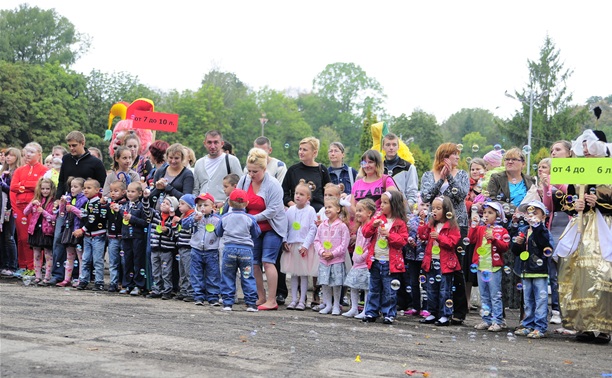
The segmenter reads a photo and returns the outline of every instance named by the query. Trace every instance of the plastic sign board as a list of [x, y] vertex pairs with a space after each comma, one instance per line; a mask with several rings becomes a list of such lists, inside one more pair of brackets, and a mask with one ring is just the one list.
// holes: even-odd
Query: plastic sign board
[[163, 113], [159, 112], [141, 111], [134, 111], [133, 127], [137, 128], [155, 130], [167, 132], [177, 132], [178, 126], [178, 114]]
[[550, 184], [612, 184], [612, 158], [552, 158], [550, 174]]

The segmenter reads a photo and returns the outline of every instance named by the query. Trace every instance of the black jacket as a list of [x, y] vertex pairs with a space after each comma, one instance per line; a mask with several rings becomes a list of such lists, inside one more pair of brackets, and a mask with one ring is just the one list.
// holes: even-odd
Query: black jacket
[[104, 183], [107, 175], [103, 162], [97, 158], [91, 155], [87, 149], [85, 149], [85, 153], [77, 158], [68, 153], [63, 156], [62, 160], [62, 164], [59, 175], [56, 199], [61, 199], [59, 198], [71, 189], [66, 187], [66, 182], [69, 177], [79, 177], [85, 179], [92, 178], [98, 181], [102, 187]]
[[[513, 253], [516, 257], [514, 271], [520, 275], [524, 273], [548, 274], [548, 269], [552, 253], [552, 248], [551, 237], [549, 231], [542, 222], [536, 227], [532, 227], [532, 233], [527, 240], [528, 227], [519, 227], [517, 232], [510, 233], [518, 236], [518, 232], [522, 232], [525, 236], [527, 243], [519, 244], [513, 241], [511, 249]], [[520, 255], [526, 251], [528, 254], [527, 260], [523, 260]], [[544, 255], [544, 251], [547, 247], [551, 253], [547, 256]]]
[[84, 232], [86, 236], [97, 236], [106, 234], [107, 220], [107, 214], [108, 204], [102, 205], [99, 197], [94, 197], [87, 202], [81, 216], [81, 228]]

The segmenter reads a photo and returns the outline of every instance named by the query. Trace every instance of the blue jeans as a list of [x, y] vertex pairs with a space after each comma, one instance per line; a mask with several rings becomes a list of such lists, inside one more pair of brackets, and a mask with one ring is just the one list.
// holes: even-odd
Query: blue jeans
[[[442, 274], [441, 269], [434, 269], [433, 260], [429, 270], [426, 274], [427, 279], [426, 288], [428, 299], [428, 311], [437, 318], [441, 318], [442, 316], [451, 317], [453, 313], [454, 303], [453, 306], [447, 306], [447, 301], [452, 299], [453, 273]], [[460, 289], [457, 287], [456, 291]]]
[[110, 285], [119, 285], [120, 281], [122, 277], [121, 254], [121, 239], [117, 238], [108, 238], [109, 269], [110, 277]]
[[17, 259], [17, 249], [15, 239], [15, 219], [12, 214], [9, 216], [9, 220], [3, 223], [2, 234], [0, 238], [0, 260], [2, 263], [1, 269], [8, 269], [15, 272], [18, 268]]
[[549, 259], [549, 282], [551, 289], [551, 309], [556, 311], [560, 311], [559, 299], [558, 274], [557, 267], [557, 263], [553, 259]]
[[383, 317], [396, 317], [396, 308], [397, 300], [396, 291], [391, 289], [391, 281], [398, 278], [398, 274], [391, 274], [389, 270], [389, 262], [374, 260], [370, 269], [370, 290], [368, 294], [368, 299], [366, 309], [366, 315], [376, 318], [381, 312]]
[[247, 246], [225, 245], [223, 252], [222, 267], [222, 275], [220, 288], [224, 306], [230, 306], [234, 304], [236, 291], [236, 272], [240, 270], [240, 276], [241, 284], [245, 299], [246, 305], [255, 305], [258, 298], [255, 279], [252, 272], [253, 268], [253, 253], [251, 248]]
[[190, 277], [193, 288], [193, 296], [195, 301], [202, 301], [206, 300], [210, 303], [219, 302], [221, 275], [219, 261], [219, 251], [216, 249], [203, 251], [192, 247], [191, 254]]
[[539, 330], [541, 332], [546, 332], [548, 323], [548, 291], [547, 278], [523, 278], [524, 311], [525, 315], [522, 323], [522, 327]]
[[259, 237], [253, 240], [254, 244], [253, 250], [253, 264], [260, 265], [264, 262], [268, 263], [275, 264], [282, 244], [282, 238], [273, 230], [272, 230], [261, 233]]
[[497, 272], [487, 272], [491, 280], [486, 283], [483, 279], [482, 271], [479, 270], [477, 274], [478, 282], [478, 286], [481, 298], [482, 308], [482, 320], [490, 325], [494, 323], [499, 325], [503, 325], [503, 310], [502, 293], [501, 289], [502, 287], [502, 270], [498, 270]]
[[92, 263], [94, 268], [95, 285], [104, 285], [104, 259], [106, 236], [104, 233], [104, 235], [94, 236], [83, 236], [83, 259], [80, 271], [79, 282], [87, 284], [89, 281], [91, 274], [91, 270]]
[[406, 271], [408, 272], [409, 280], [408, 284], [411, 290], [411, 307], [415, 310], [420, 312], [423, 308], [427, 308], [427, 300], [424, 300], [422, 305], [421, 302], [421, 285], [419, 279], [420, 274], [421, 270], [421, 261], [411, 260], [407, 260]]
[[61, 242], [61, 237], [62, 231], [64, 227], [65, 221], [65, 217], [58, 216], [56, 219], [56, 223], [54, 232], [53, 253], [53, 257], [52, 276], [59, 282], [64, 281], [65, 271], [66, 251], [65, 247]]

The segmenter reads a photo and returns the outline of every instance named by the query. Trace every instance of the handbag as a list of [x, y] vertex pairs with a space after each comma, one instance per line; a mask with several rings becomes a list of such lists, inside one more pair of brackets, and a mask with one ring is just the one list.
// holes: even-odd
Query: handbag
[[525, 204], [535, 200], [539, 201], [543, 201], [539, 194], [537, 186], [533, 183], [532, 185], [527, 192], [525, 196], [521, 202], [521, 204]]

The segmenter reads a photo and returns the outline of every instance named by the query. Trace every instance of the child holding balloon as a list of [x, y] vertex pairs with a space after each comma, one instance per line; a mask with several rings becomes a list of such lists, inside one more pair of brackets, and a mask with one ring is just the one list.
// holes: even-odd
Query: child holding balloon
[[440, 196], [433, 200], [431, 207], [430, 221], [419, 226], [418, 235], [421, 240], [427, 242], [422, 268], [427, 277], [428, 310], [431, 314], [419, 322], [425, 324], [434, 324], [438, 326], [449, 326], [451, 316], [453, 312], [452, 289], [453, 281], [453, 272], [462, 270], [455, 251], [455, 249], [461, 237], [450, 197]]
[[502, 268], [504, 264], [502, 256], [509, 248], [510, 237], [506, 229], [500, 225], [501, 220], [505, 218], [504, 210], [499, 202], [492, 201], [484, 203], [482, 221], [485, 225], [478, 225], [481, 219], [475, 212], [472, 217], [472, 225], [468, 233], [469, 242], [474, 245], [474, 253], [472, 259], [470, 269], [472, 273], [476, 272], [481, 299], [481, 313], [482, 321], [473, 328], [481, 330], [487, 330], [493, 332], [499, 332], [505, 324], [503, 316], [502, 287]]
[[385, 324], [393, 324], [397, 312], [396, 305], [397, 300], [396, 291], [401, 287], [397, 275], [405, 271], [405, 266], [402, 248], [407, 242], [408, 237], [406, 209], [403, 194], [395, 190], [384, 192], [381, 196], [380, 213], [363, 226], [363, 236], [372, 240], [368, 249], [366, 260], [370, 273], [370, 291], [367, 299], [365, 322], [375, 322], [380, 312], [383, 314]]

